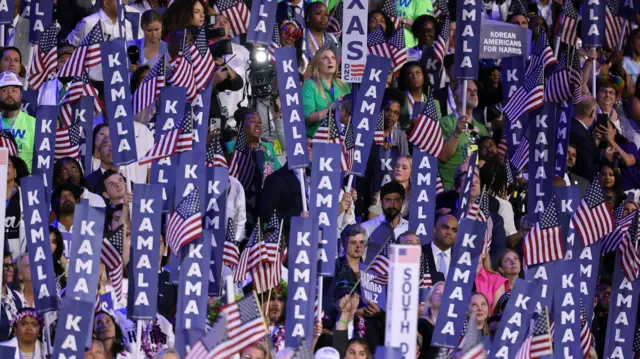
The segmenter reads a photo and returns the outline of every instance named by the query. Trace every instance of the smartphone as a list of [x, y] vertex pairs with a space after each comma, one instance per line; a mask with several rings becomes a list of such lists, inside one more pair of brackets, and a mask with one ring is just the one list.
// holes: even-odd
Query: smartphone
[[210, 15], [209, 18], [209, 25], [216, 25], [216, 20], [217, 22], [216, 15]]
[[596, 125], [599, 125], [605, 127], [603, 128], [607, 128], [608, 121], [608, 117], [610, 117], [606, 114], [598, 114], [597, 117], [596, 121]]
[[538, 6], [536, 3], [530, 3], [528, 4], [527, 13], [532, 13], [537, 14], [539, 13]]

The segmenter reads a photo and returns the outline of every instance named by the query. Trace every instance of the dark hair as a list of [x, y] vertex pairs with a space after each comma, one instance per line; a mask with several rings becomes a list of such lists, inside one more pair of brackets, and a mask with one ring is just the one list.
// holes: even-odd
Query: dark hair
[[480, 169], [480, 183], [484, 185], [492, 195], [499, 195], [506, 191], [507, 186], [506, 169], [504, 165], [495, 159], [487, 159], [484, 164]]
[[196, 3], [199, 3], [203, 6], [205, 15], [209, 13], [209, 7], [205, 0], [181, 0], [179, 1], [173, 1], [171, 5], [166, 10], [163, 15], [163, 30], [165, 34], [168, 34], [188, 26], [191, 18], [193, 17], [193, 9]]
[[[119, 172], [112, 169], [107, 169], [102, 175], [101, 180], [104, 185], [104, 181], [106, 181], [110, 176], [115, 175], [120, 175], [126, 182], [126, 178]], [[105, 188], [106, 190], [106, 186], [105, 184]]]
[[233, 116], [237, 124], [239, 130], [240, 127], [241, 129], [242, 124], [246, 118], [246, 116], [250, 114], [254, 114], [259, 116], [258, 112], [254, 109], [245, 107], [239, 107], [235, 112]]
[[141, 16], [140, 20], [140, 24], [141, 28], [150, 24], [157, 21], [162, 23], [162, 18], [160, 14], [155, 10], [151, 9], [144, 12]]
[[514, 249], [510, 248], [505, 248], [498, 258], [497, 265], [497, 267], [500, 267], [501, 269], [502, 261], [507, 254], [509, 253], [513, 253], [517, 255], [519, 260], [521, 257], [519, 253]]
[[95, 151], [96, 145], [96, 137], [102, 128], [106, 127], [108, 128], [109, 127], [107, 123], [100, 123], [94, 127], [92, 135], [92, 145], [93, 143], [92, 156]]
[[382, 106], [384, 109], [388, 102], [395, 102], [399, 103], [400, 107], [404, 107], [405, 101], [405, 94], [400, 91], [397, 89], [390, 87], [392, 88], [389, 88], [385, 89], [383, 97]]
[[63, 276], [65, 270], [60, 261], [63, 255], [64, 248], [64, 244], [63, 237], [61, 233], [57, 228], [53, 226], [49, 226], [49, 233], [54, 235], [54, 240], [57, 248], [53, 252], [53, 261], [54, 271], [57, 277], [61, 277], [59, 278], [61, 288], [65, 288], [67, 280], [66, 279], [66, 275]]
[[23, 161], [20, 157], [14, 156], [9, 156], [9, 160], [13, 163], [12, 164], [16, 171], [16, 183], [20, 184], [20, 178], [26, 177], [30, 175], [27, 165], [24, 160]]
[[380, 197], [381, 201], [382, 201], [384, 197], [388, 194], [398, 193], [404, 201], [405, 195], [405, 191], [404, 187], [400, 184], [392, 181], [393, 182], [389, 182], [383, 186], [382, 187], [380, 191]]
[[151, 70], [149, 69], [151, 68], [147, 65], [141, 65], [141, 66], [137, 68], [135, 72], [132, 74], [130, 82], [131, 93], [133, 94], [139, 87], [144, 79], [143, 75], [145, 71]]
[[423, 92], [425, 95], [428, 94], [431, 85], [428, 75], [427, 77], [424, 70], [418, 61], [409, 61], [402, 66], [399, 72], [398, 79], [398, 90], [405, 91], [409, 90], [409, 74], [410, 70], [414, 67], [418, 67], [422, 71], [424, 80], [423, 85]]
[[365, 339], [357, 338], [352, 338], [347, 344], [347, 349], [353, 344], [359, 344], [363, 347], [365, 351], [365, 355], [367, 359], [373, 358], [373, 354], [371, 349], [368, 343]]
[[444, 58], [444, 65], [447, 70], [452, 66], [454, 65], [454, 63], [455, 59], [454, 54], [446, 54]]
[[624, 49], [624, 56], [632, 57], [635, 49], [634, 38], [640, 35], [640, 28], [638, 29], [634, 29], [634, 30], [630, 32], [629, 36], [627, 37], [627, 41], [625, 46]]
[[61, 184], [58, 180], [58, 176], [61, 171], [63, 167], [63, 163], [69, 161], [74, 163], [78, 168], [80, 172], [80, 181], [77, 185], [81, 187], [87, 187], [85, 179], [83, 174], [83, 170], [79, 162], [75, 158], [71, 157], [63, 157], [54, 163], [53, 174], [53, 186], [55, 187]]
[[326, 4], [324, 2], [316, 1], [305, 4], [304, 9], [305, 22], [306, 24], [307, 26], [311, 17], [311, 13], [316, 6], [325, 5], [326, 8]]
[[95, 336], [95, 325], [96, 321], [95, 319], [98, 315], [103, 314], [109, 317], [112, 321], [114, 325], [115, 329], [115, 336], [113, 344], [111, 350], [113, 354], [118, 354], [124, 352], [126, 348], [124, 344], [124, 338], [123, 333], [121, 328], [116, 321], [114, 316], [103, 310], [99, 310], [94, 317], [94, 328], [92, 328], [92, 332], [94, 332], [94, 338]]
[[395, 27], [392, 21], [388, 15], [380, 10], [376, 9], [369, 12], [367, 19], [368, 21], [372, 16], [372, 15], [377, 13], [382, 15], [384, 19], [386, 28], [385, 33], [385, 38], [390, 38], [395, 32]]
[[341, 101], [343, 109], [350, 114], [351, 114], [353, 98], [351, 94], [347, 94], [343, 96]]
[[417, 38], [419, 37], [419, 33], [421, 32], [423, 28], [425, 23], [429, 22], [433, 22], [435, 30], [437, 31], [438, 23], [435, 17], [428, 15], [424, 14], [426, 15], [421, 15], [416, 18], [413, 23], [411, 27], [411, 31], [413, 35]]
[[2, 56], [4, 56], [5, 51], [11, 50], [16, 51], [19, 55], [21, 63], [22, 61], [22, 55], [20, 49], [14, 46], [7, 46], [2, 48]]
[[110, 228], [111, 223], [113, 219], [115, 212], [122, 211], [124, 206], [122, 205], [124, 204], [119, 204], [112, 206], [108, 206], [106, 211], [104, 227], [105, 229], [105, 234], [107, 230], [111, 230], [112, 231], [116, 229], [118, 227], [114, 228]]
[[513, 13], [507, 16], [506, 21], [507, 23], [511, 23], [512, 19], [516, 16], [523, 16], [527, 21], [528, 24], [530, 21], [525, 14], [517, 13]]

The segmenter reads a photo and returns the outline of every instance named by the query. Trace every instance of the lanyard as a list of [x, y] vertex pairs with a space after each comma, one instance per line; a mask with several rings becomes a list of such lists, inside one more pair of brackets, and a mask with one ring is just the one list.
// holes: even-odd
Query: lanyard
[[[406, 96], [408, 100], [410, 106], [409, 107], [409, 114], [410, 118], [411, 118], [413, 114], [413, 110], [415, 103], [415, 101], [413, 97], [409, 91], [406, 91]], [[422, 101], [425, 102], [426, 102], [425, 94], [423, 93], [421, 96]]]
[[[312, 46], [312, 52], [315, 52], [319, 50], [320, 48], [320, 47], [317, 42], [317, 41], [313, 35], [308, 29], [307, 31], [307, 37], [315, 47], [315, 50]], [[324, 45], [325, 39], [324, 34], [323, 32], [322, 42]]]
[[453, 101], [453, 94], [450, 88], [448, 88], [448, 96], [447, 100], [449, 107], [454, 115], [457, 117], [459, 117], [455, 103], [455, 101]]
[[14, 187], [9, 197], [6, 201], [6, 205], [5, 208], [8, 207], [9, 204], [13, 196], [16, 193], [17, 189], [15, 188], [17, 188], [14, 184]]

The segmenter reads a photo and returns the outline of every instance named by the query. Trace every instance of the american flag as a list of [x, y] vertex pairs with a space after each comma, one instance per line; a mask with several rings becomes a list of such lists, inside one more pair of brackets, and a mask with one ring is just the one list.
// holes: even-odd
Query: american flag
[[270, 231], [271, 233], [266, 239], [264, 248], [266, 252], [266, 260], [271, 263], [276, 263], [280, 245], [279, 241], [280, 235], [280, 220], [279, 220], [276, 212], [274, 211], [268, 223], [267, 227], [267, 231]]
[[220, 167], [228, 167], [228, 165], [224, 152], [220, 143], [220, 137], [216, 134], [212, 139], [207, 145], [206, 150], [206, 163], [207, 167], [211, 167], [215, 166]]
[[634, 216], [630, 226], [626, 234], [624, 235], [621, 243], [619, 249], [621, 264], [623, 271], [627, 280], [631, 282], [638, 278], [640, 266], [640, 258], [635, 246], [638, 241], [639, 229], [638, 231], [639, 213], [636, 209]]
[[527, 13], [526, 8], [522, 0], [512, 0], [511, 3], [508, 13], [511, 14], [521, 15], [525, 15], [526, 17]]
[[580, 341], [583, 355], [586, 357], [589, 352], [593, 342], [593, 336], [592, 338], [589, 322], [587, 319], [586, 312], [581, 298], [580, 301], [580, 329], [581, 327], [580, 336]]
[[190, 46], [191, 57], [194, 70], [194, 75], [196, 92], [200, 93], [205, 90], [208, 84], [213, 77], [216, 65], [209, 48], [206, 36], [206, 31], [205, 27], [200, 27], [194, 39], [194, 43]]
[[540, 65], [543, 69], [552, 64], [556, 63], [557, 60], [555, 58], [552, 50], [549, 44], [546, 32], [541, 30], [533, 48], [530, 61], [529, 66], [527, 70], [527, 75], [533, 71], [537, 71], [536, 70]]
[[527, 235], [524, 240], [524, 262], [526, 266], [536, 265], [564, 258], [564, 247], [562, 241], [561, 227], [558, 218], [554, 196], [552, 196], [543, 213], [536, 224]]
[[560, 38], [561, 41], [569, 45], [574, 46], [576, 45], [577, 35], [577, 28], [579, 20], [579, 14], [572, 1], [564, 1], [564, 7], [563, 20]]
[[253, 283], [258, 293], [262, 293], [266, 291], [270, 290], [278, 285], [282, 276], [282, 263], [280, 260], [280, 222], [275, 211], [268, 222], [267, 231], [271, 231], [271, 233], [264, 242], [262, 259], [257, 262], [250, 271]]
[[444, 193], [444, 186], [441, 177], [438, 172], [438, 174], [436, 180], [436, 195], [441, 194], [439, 193]]
[[376, 275], [376, 277], [372, 282], [379, 284], [384, 285], [388, 283], [389, 272], [389, 268], [390, 262], [389, 263], [390, 250], [390, 246], [387, 240], [384, 245], [384, 246], [380, 253], [372, 260], [369, 271]]
[[103, 240], [103, 244], [101, 254], [101, 259], [104, 263], [112, 286], [119, 301], [123, 298], [123, 290], [122, 286], [123, 278], [123, 264], [124, 230], [124, 225], [121, 225], [113, 231], [108, 232]]
[[72, 105], [79, 101], [82, 97], [91, 96], [94, 100], [94, 115], [103, 111], [103, 105], [99, 98], [99, 93], [89, 80], [88, 74], [86, 72], [78, 77], [73, 77], [68, 90], [61, 101], [60, 114], [60, 119], [61, 117], [63, 127], [70, 126], [74, 121], [72, 110]]
[[515, 121], [528, 112], [534, 110], [543, 106], [544, 102], [543, 77], [543, 66], [538, 66], [529, 73], [527, 74], [524, 83], [513, 94], [504, 108], [504, 112], [512, 122]]
[[577, 50], [574, 49], [572, 58], [572, 62], [570, 76], [570, 82], [572, 87], [573, 99], [573, 104], [577, 104], [581, 102], [582, 96], [582, 83], [583, 79], [579, 56]]
[[310, 359], [314, 357], [314, 355], [311, 346], [307, 341], [307, 340], [303, 338], [300, 342], [299, 346], [295, 350], [291, 359]]
[[244, 188], [249, 188], [255, 174], [255, 169], [253, 155], [254, 153], [249, 146], [243, 129], [241, 126], [236, 145], [231, 159], [229, 175], [235, 177], [242, 184]]
[[160, 90], [165, 86], [165, 78], [166, 58], [164, 54], [145, 78], [133, 95], [133, 108], [134, 114], [136, 114], [143, 110], [156, 101], [156, 100], [160, 94]]
[[469, 350], [465, 352], [461, 357], [460, 355], [460, 359], [483, 359], [487, 358], [487, 354], [485, 350], [484, 349], [484, 345], [481, 341]]
[[330, 120], [328, 122], [328, 143], [337, 143], [341, 145], [341, 171], [347, 171], [350, 169], [349, 164], [349, 158], [347, 152], [345, 143], [342, 139], [339, 132], [338, 119], [334, 116], [330, 116]]
[[101, 26], [101, 22], [98, 22], [90, 31], [63, 66], [58, 73], [58, 77], [65, 77], [80, 76], [88, 69], [101, 64], [101, 43], [104, 42], [103, 34]]
[[264, 247], [264, 242], [261, 237], [261, 233], [259, 224], [256, 224], [249, 239], [246, 247], [241, 254], [236, 271], [234, 275], [234, 282], [240, 282], [245, 280], [248, 273], [258, 264], [264, 259], [266, 262], [266, 251]]
[[504, 157], [507, 153], [507, 142], [506, 135], [503, 135], [500, 140], [497, 146], [498, 151], [498, 155]]
[[553, 355], [551, 336], [547, 307], [544, 307], [542, 314], [537, 317], [534, 322], [534, 326], [531, 333], [527, 338], [516, 355], [516, 359], [538, 359], [548, 355]]
[[572, 222], [579, 234], [584, 247], [586, 247], [596, 242], [606, 234], [613, 230], [613, 219], [611, 211], [607, 206], [604, 197], [602, 186], [599, 179], [596, 176], [592, 181], [585, 194], [584, 198], [572, 218]]
[[54, 22], [44, 31], [39, 41], [34, 50], [34, 54], [28, 76], [27, 76], [30, 87], [35, 90], [39, 90], [42, 85], [57, 68], [57, 26]]
[[81, 123], [78, 122], [68, 127], [61, 127], [56, 130], [56, 132], [54, 159], [57, 160], [64, 157], [71, 157], [79, 160], [79, 151], [80, 135]]
[[327, 32], [336, 36], [340, 34], [342, 29], [343, 15], [343, 1], [341, 0], [338, 4], [334, 9], [332, 14], [329, 17], [328, 21]]
[[624, 217], [624, 203], [621, 203], [613, 212], [613, 216], [615, 225], [618, 226], [619, 221]]
[[267, 332], [257, 301], [255, 296], [247, 296], [239, 301], [228, 304], [220, 308], [222, 315], [218, 319], [208, 334], [195, 344], [186, 357], [186, 359], [220, 359], [229, 358], [240, 352], [249, 346], [261, 340]]
[[561, 54], [554, 72], [550, 76], [544, 90], [544, 102], [553, 102], [560, 103], [564, 101], [567, 101], [573, 98], [572, 87], [570, 81], [569, 71], [567, 61], [567, 50]]
[[518, 147], [511, 161], [517, 172], [522, 173], [528, 164], [529, 158], [529, 128], [527, 127], [524, 134], [521, 139]]
[[385, 14], [389, 16], [389, 17], [393, 23], [395, 28], [397, 29], [401, 26], [402, 22], [402, 18], [399, 16], [397, 12], [396, 7], [394, 0], [383, 0], [381, 6], [380, 10]]
[[275, 63], [275, 49], [280, 48], [281, 43], [280, 34], [280, 28], [277, 23], [274, 26], [274, 27], [270, 44], [268, 47], [268, 52], [270, 60], [274, 65]]
[[444, 58], [447, 53], [449, 43], [450, 27], [450, 19], [447, 17], [444, 22], [439, 35], [434, 45], [434, 55], [437, 61], [444, 64]]
[[193, 102], [197, 94], [193, 68], [189, 43], [187, 36], [187, 31], [184, 31], [183, 39], [177, 57], [169, 63], [173, 70], [167, 79], [168, 83], [173, 86], [180, 87], [184, 87], [187, 91], [187, 98], [188, 102]]
[[201, 236], [203, 231], [201, 218], [202, 214], [199, 201], [198, 189], [197, 187], [192, 190], [190, 194], [183, 198], [169, 218], [167, 225], [166, 237], [169, 247], [174, 254], [179, 255], [181, 248], [187, 244], [195, 240]]
[[385, 34], [381, 26], [379, 26], [373, 31], [367, 34], [367, 46], [370, 54], [376, 55], [382, 57], [388, 58], [392, 58], [391, 50], [389, 44], [385, 38]]
[[424, 151], [437, 158], [441, 153], [444, 145], [444, 141], [441, 128], [438, 119], [437, 110], [432, 97], [430, 96], [418, 118], [416, 123], [408, 137], [409, 142]]
[[[640, 326], [636, 326], [635, 333], [634, 331], [634, 336], [632, 348], [632, 351], [638, 353], [639, 351], [640, 353]], [[638, 357], [637, 353], [635, 359], [636, 358]]]
[[242, 34], [247, 33], [249, 23], [250, 11], [242, 0], [217, 0], [214, 5], [215, 12], [224, 16], [229, 20], [231, 36], [234, 37]]
[[396, 73], [400, 70], [402, 66], [408, 62], [408, 56], [405, 39], [404, 29], [398, 29], [395, 33], [388, 41], [391, 54], [393, 72]]
[[505, 158], [504, 162], [506, 175], [507, 183], [508, 187], [514, 184], [515, 183], [515, 179], [512, 171], [511, 162], [509, 158], [508, 157], [508, 153], [505, 153]]
[[349, 174], [353, 166], [354, 160], [355, 145], [352, 125], [351, 118], [346, 126], [344, 138], [344, 148], [346, 152], [347, 156], [347, 166], [346, 173]]
[[427, 258], [425, 257], [425, 253], [423, 252], [421, 256], [420, 277], [421, 279], [420, 284], [420, 288], [425, 288], [433, 286], [433, 283], [431, 271]]
[[9, 156], [18, 156], [17, 146], [14, 137], [10, 131], [6, 130], [0, 130], [0, 148], [7, 148]]
[[184, 116], [181, 122], [179, 127], [179, 131], [178, 140], [176, 146], [176, 152], [183, 152], [187, 151], [192, 150], [193, 146], [193, 122], [191, 109], [188, 105]]
[[435, 17], [438, 18], [442, 15], [449, 17], [448, 1], [446, 0], [434, 0], [433, 3], [433, 8]]
[[233, 222], [233, 218], [229, 218], [227, 222], [227, 230], [226, 237], [224, 245], [223, 258], [223, 264], [228, 266], [235, 269], [238, 265], [240, 256], [239, 243], [236, 239], [235, 227]]
[[620, 16], [619, 11], [621, 7], [620, 0], [606, 0], [605, 33], [605, 43], [606, 47], [610, 49], [614, 49], [617, 45], [620, 39], [620, 35], [623, 29], [624, 23], [625, 22], [624, 18]]
[[[615, 229], [611, 232], [606, 234], [602, 239], [603, 243], [602, 248], [602, 253], [603, 255], [614, 251], [618, 249], [624, 236], [626, 235], [638, 212], [637, 210], [621, 218], [617, 218], [615, 214], [618, 210], [614, 211], [614, 216]], [[618, 206], [622, 208], [622, 205]]]
[[381, 111], [379, 114], [374, 132], [374, 143], [377, 145], [383, 145], [384, 143], [384, 111]]
[[181, 132], [181, 128], [176, 128], [169, 130], [161, 135], [158, 141], [153, 144], [153, 145], [145, 155], [144, 157], [139, 160], [139, 164], [142, 165], [154, 162], [164, 158], [170, 157], [176, 153], [178, 142]]

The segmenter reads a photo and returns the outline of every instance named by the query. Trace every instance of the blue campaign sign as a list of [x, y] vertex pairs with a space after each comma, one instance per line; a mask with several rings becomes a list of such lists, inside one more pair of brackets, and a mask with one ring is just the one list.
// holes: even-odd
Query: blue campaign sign
[[304, 117], [304, 110], [300, 85], [300, 79], [296, 51], [295, 47], [284, 47], [275, 49], [277, 79], [281, 102], [281, 107], [287, 150], [287, 164], [289, 169], [304, 168], [309, 166], [308, 150], [306, 139], [306, 129]]
[[374, 167], [373, 184], [372, 190], [374, 193], [380, 190], [381, 187], [385, 184], [392, 181], [392, 177], [394, 169], [394, 165], [396, 160], [400, 154], [398, 147], [393, 147], [386, 151], [381, 145], [375, 145], [374, 151], [376, 154], [376, 159]]
[[299, 347], [301, 341], [305, 338], [309, 338], [313, 335], [314, 321], [314, 310], [316, 297], [317, 269], [317, 244], [314, 240], [313, 230], [318, 227], [314, 218], [291, 217], [291, 228], [289, 236], [288, 279], [286, 318], [290, 318], [285, 322], [285, 343], [287, 347]]
[[29, 41], [32, 44], [36, 44], [45, 30], [53, 21], [53, 1], [49, 0], [31, 0], [31, 5], [29, 17], [30, 22]]
[[[505, 104], [523, 83], [525, 78], [525, 64], [526, 60], [522, 57], [508, 57], [501, 60], [501, 78], [503, 85], [503, 94]], [[505, 115], [505, 128], [509, 158], [512, 158], [514, 153], [518, 147], [521, 139], [525, 131], [525, 127], [528, 122], [528, 117], [512, 119]]]
[[378, 307], [384, 310], [387, 306], [387, 285], [382, 285], [375, 282], [375, 280], [377, 277], [374, 273], [366, 270], [367, 266], [363, 264], [359, 264], [360, 272], [362, 274], [361, 278], [360, 289], [360, 294], [365, 304], [371, 303], [375, 303]]
[[39, 313], [44, 313], [58, 309], [57, 293], [55, 281], [55, 277], [48, 225], [48, 206], [45, 200], [48, 196], [41, 176], [29, 176], [21, 179], [22, 200], [24, 217], [25, 230], [27, 234], [27, 249], [29, 256], [30, 269], [35, 306]]
[[473, 286], [480, 254], [482, 250], [487, 223], [464, 218], [460, 222], [459, 228], [454, 246], [451, 264], [446, 281], [449, 285], [445, 285], [441, 306], [444, 310], [439, 311], [431, 343], [432, 346], [442, 346], [455, 349], [459, 344], [460, 336], [464, 323], [464, 319]]
[[211, 246], [210, 235], [209, 231], [204, 231], [202, 236], [194, 241], [187, 244], [181, 251], [178, 292], [178, 298], [176, 310], [176, 332], [175, 347], [182, 357], [187, 353], [186, 347], [189, 343], [184, 335], [185, 330], [190, 330], [199, 329], [206, 330], [208, 296], [207, 295], [209, 274], [209, 267]]
[[605, 44], [605, 30], [606, 0], [591, 0], [587, 1], [584, 1], [582, 5], [582, 14], [581, 25], [582, 31], [581, 38], [583, 47], [603, 47]]
[[[0, 0], [0, 25], [9, 25], [13, 24], [14, 18], [14, 9], [15, 5], [14, 0]], [[0, 45], [4, 46], [4, 44], [0, 44]], [[7, 40], [5, 37], [5, 41]]]
[[193, 150], [199, 153], [204, 153], [206, 146], [206, 141], [208, 130], [212, 88], [214, 83], [210, 80], [209, 83], [201, 93], [199, 93], [191, 104], [193, 125]]
[[182, 199], [190, 194], [194, 189], [198, 190], [200, 209], [204, 210], [205, 206], [206, 176], [205, 164], [203, 160], [205, 156], [204, 152], [199, 154], [192, 150], [180, 153], [179, 156], [179, 163], [177, 167], [177, 177], [174, 198], [174, 203], [179, 204]]
[[229, 181], [228, 168], [224, 167], [206, 167], [206, 199], [204, 225], [204, 229], [211, 234], [211, 245], [209, 269], [209, 281], [208, 292], [209, 296], [221, 296], [222, 283], [223, 255], [226, 230], [226, 205]]
[[435, 206], [436, 186], [438, 162], [436, 158], [417, 148], [414, 148], [411, 177], [412, 188], [411, 205], [409, 208], [409, 230], [415, 233], [420, 239], [422, 244], [429, 244], [432, 240], [433, 234], [432, 230], [435, 218]]
[[272, 37], [275, 20], [275, 16], [278, 0], [257, 0], [252, 2], [251, 10], [246, 41], [266, 45], [270, 44]]
[[93, 134], [93, 118], [94, 100], [93, 96], [83, 96], [76, 102], [71, 105], [71, 112], [74, 123], [80, 122], [85, 136], [85, 150], [84, 159], [81, 163], [86, 174], [91, 172], [93, 161], [93, 150], [94, 146], [92, 132]]
[[319, 241], [318, 255], [319, 267], [319, 275], [326, 276], [334, 276], [335, 260], [337, 252], [337, 241], [339, 237], [337, 220], [341, 179], [341, 145], [334, 143], [314, 143], [310, 192], [310, 212], [311, 218], [317, 218], [322, 235]]
[[74, 216], [74, 222], [68, 274], [68, 279], [65, 300], [70, 298], [76, 301], [85, 301], [95, 303], [98, 285], [99, 267], [101, 256], [104, 223], [105, 219], [104, 209], [95, 208], [90, 206], [84, 201], [76, 205]]
[[26, 112], [29, 116], [36, 117], [36, 112], [38, 105], [38, 90], [27, 90], [22, 92], [22, 96], [21, 111]]
[[554, 301], [554, 320], [555, 326], [553, 339], [555, 344], [554, 352], [559, 354], [555, 358], [577, 358], [582, 357], [582, 351], [580, 341], [580, 300], [579, 277], [579, 264], [577, 259], [561, 260], [556, 268], [557, 272], [553, 274], [556, 279]]
[[[165, 87], [161, 89], [157, 108], [154, 138], [155, 142], [159, 141], [161, 136], [179, 126], [185, 114], [187, 104], [186, 99], [186, 89], [183, 87]], [[178, 156], [173, 155], [152, 163], [151, 180], [152, 183], [158, 183], [162, 185], [162, 198], [164, 202], [163, 211], [167, 212], [173, 207], [174, 193], [174, 185], [176, 181], [176, 173], [178, 161]]]
[[529, 123], [530, 129], [529, 143], [528, 182], [528, 217], [529, 223], [536, 223], [544, 211], [549, 201], [549, 197], [553, 191], [553, 183], [555, 164], [555, 141], [556, 137], [555, 126], [556, 117], [555, 116], [556, 104], [552, 102], [546, 102], [542, 108], [534, 112]]
[[[422, 67], [425, 72], [426, 77], [428, 77], [431, 84], [433, 84], [435, 89], [441, 88], [440, 86], [441, 82], [442, 70], [443, 65], [435, 58], [434, 51], [434, 47], [429, 45], [425, 45], [422, 50], [422, 56], [420, 60]], [[421, 111], [418, 111], [414, 108], [414, 113]]]
[[104, 83], [106, 121], [109, 123], [113, 162], [115, 166], [125, 165], [138, 161], [137, 155], [134, 128], [132, 119], [133, 113], [129, 80], [128, 58], [125, 49], [125, 38], [118, 38], [111, 41], [105, 42], [101, 45], [101, 54]]
[[78, 301], [65, 297], [58, 317], [58, 323], [53, 350], [53, 358], [80, 358], [84, 357], [85, 345], [88, 337], [90, 338], [93, 331], [91, 327], [93, 320], [95, 301], [95, 294], [93, 301]]
[[[587, 318], [592, 318], [593, 312], [593, 305], [586, 305], [593, 302], [595, 296], [596, 286], [598, 279], [600, 259], [603, 241], [597, 241], [597, 242], [581, 250], [578, 257], [580, 264], [580, 291], [582, 302], [585, 303], [585, 313]], [[582, 247], [581, 241], [577, 240], [580, 247]]]
[[[136, 39], [140, 37], [139, 35], [140, 23], [141, 14], [138, 12], [127, 12], [125, 7], [125, 19], [131, 23], [131, 27], [132, 31], [133, 39]], [[157, 11], [159, 9], [153, 9]]]
[[469, 162], [469, 167], [465, 175], [464, 186], [462, 190], [462, 194], [458, 214], [458, 219], [462, 218], [463, 215], [466, 215], [468, 208], [472, 205], [469, 201], [471, 191], [472, 183], [472, 178], [475, 172], [475, 169], [478, 153], [476, 150], [471, 156]]
[[157, 311], [158, 273], [160, 262], [159, 244], [162, 221], [162, 196], [160, 184], [134, 184], [131, 220], [131, 243], [130, 254], [129, 289], [127, 299], [127, 313], [129, 318], [133, 320], [153, 320]]
[[56, 106], [39, 106], [36, 115], [36, 129], [34, 137], [34, 150], [32, 166], [32, 174], [39, 176], [43, 179], [44, 187], [51, 191], [54, 160], [56, 127], [58, 110]]
[[558, 261], [554, 261], [536, 265], [531, 265], [526, 273], [526, 278], [527, 280], [537, 284], [539, 288], [539, 294], [534, 302], [535, 308], [542, 311], [542, 308], [547, 307], [550, 313], [553, 312], [553, 295], [555, 288], [554, 289], [555, 282], [554, 277], [556, 274], [556, 268]]
[[615, 263], [609, 314], [608, 312], [607, 328], [604, 351], [604, 358], [632, 358], [634, 337], [636, 326], [636, 315], [638, 307], [640, 289], [639, 280], [628, 281], [623, 272], [621, 264], [621, 254], [617, 253]]
[[479, 39], [481, 27], [483, 8], [483, 2], [479, 0], [457, 0], [457, 21], [455, 49], [454, 68], [454, 78], [457, 80], [476, 80], [478, 77], [480, 49], [479, 50], [480, 43]]
[[356, 99], [352, 121], [352, 125], [354, 138], [354, 150], [352, 158], [353, 162], [352, 174], [359, 176], [364, 176], [373, 140], [373, 136], [380, 111], [383, 96], [386, 83], [387, 76], [391, 66], [391, 60], [373, 55], [368, 55], [364, 73], [365, 74], [358, 93]]
[[567, 150], [569, 142], [570, 122], [573, 115], [573, 105], [572, 101], [564, 101], [561, 103], [556, 105], [557, 107], [556, 113], [557, 117], [556, 121], [556, 133], [555, 170], [555, 175], [563, 179], [566, 172], [567, 154]]
[[489, 357], [490, 359], [499, 358], [514, 358], [525, 338], [530, 321], [534, 312], [536, 300], [539, 297], [540, 287], [534, 283], [517, 278], [511, 296], [503, 313], [498, 330], [496, 333], [492, 348]]
[[565, 240], [563, 244], [566, 252], [566, 258], [574, 258], [582, 251], [582, 245], [577, 233], [571, 222], [571, 218], [580, 204], [580, 189], [576, 186], [558, 186], [553, 188], [553, 192], [556, 200], [556, 207], [558, 210], [558, 217], [561, 227], [564, 240]]

